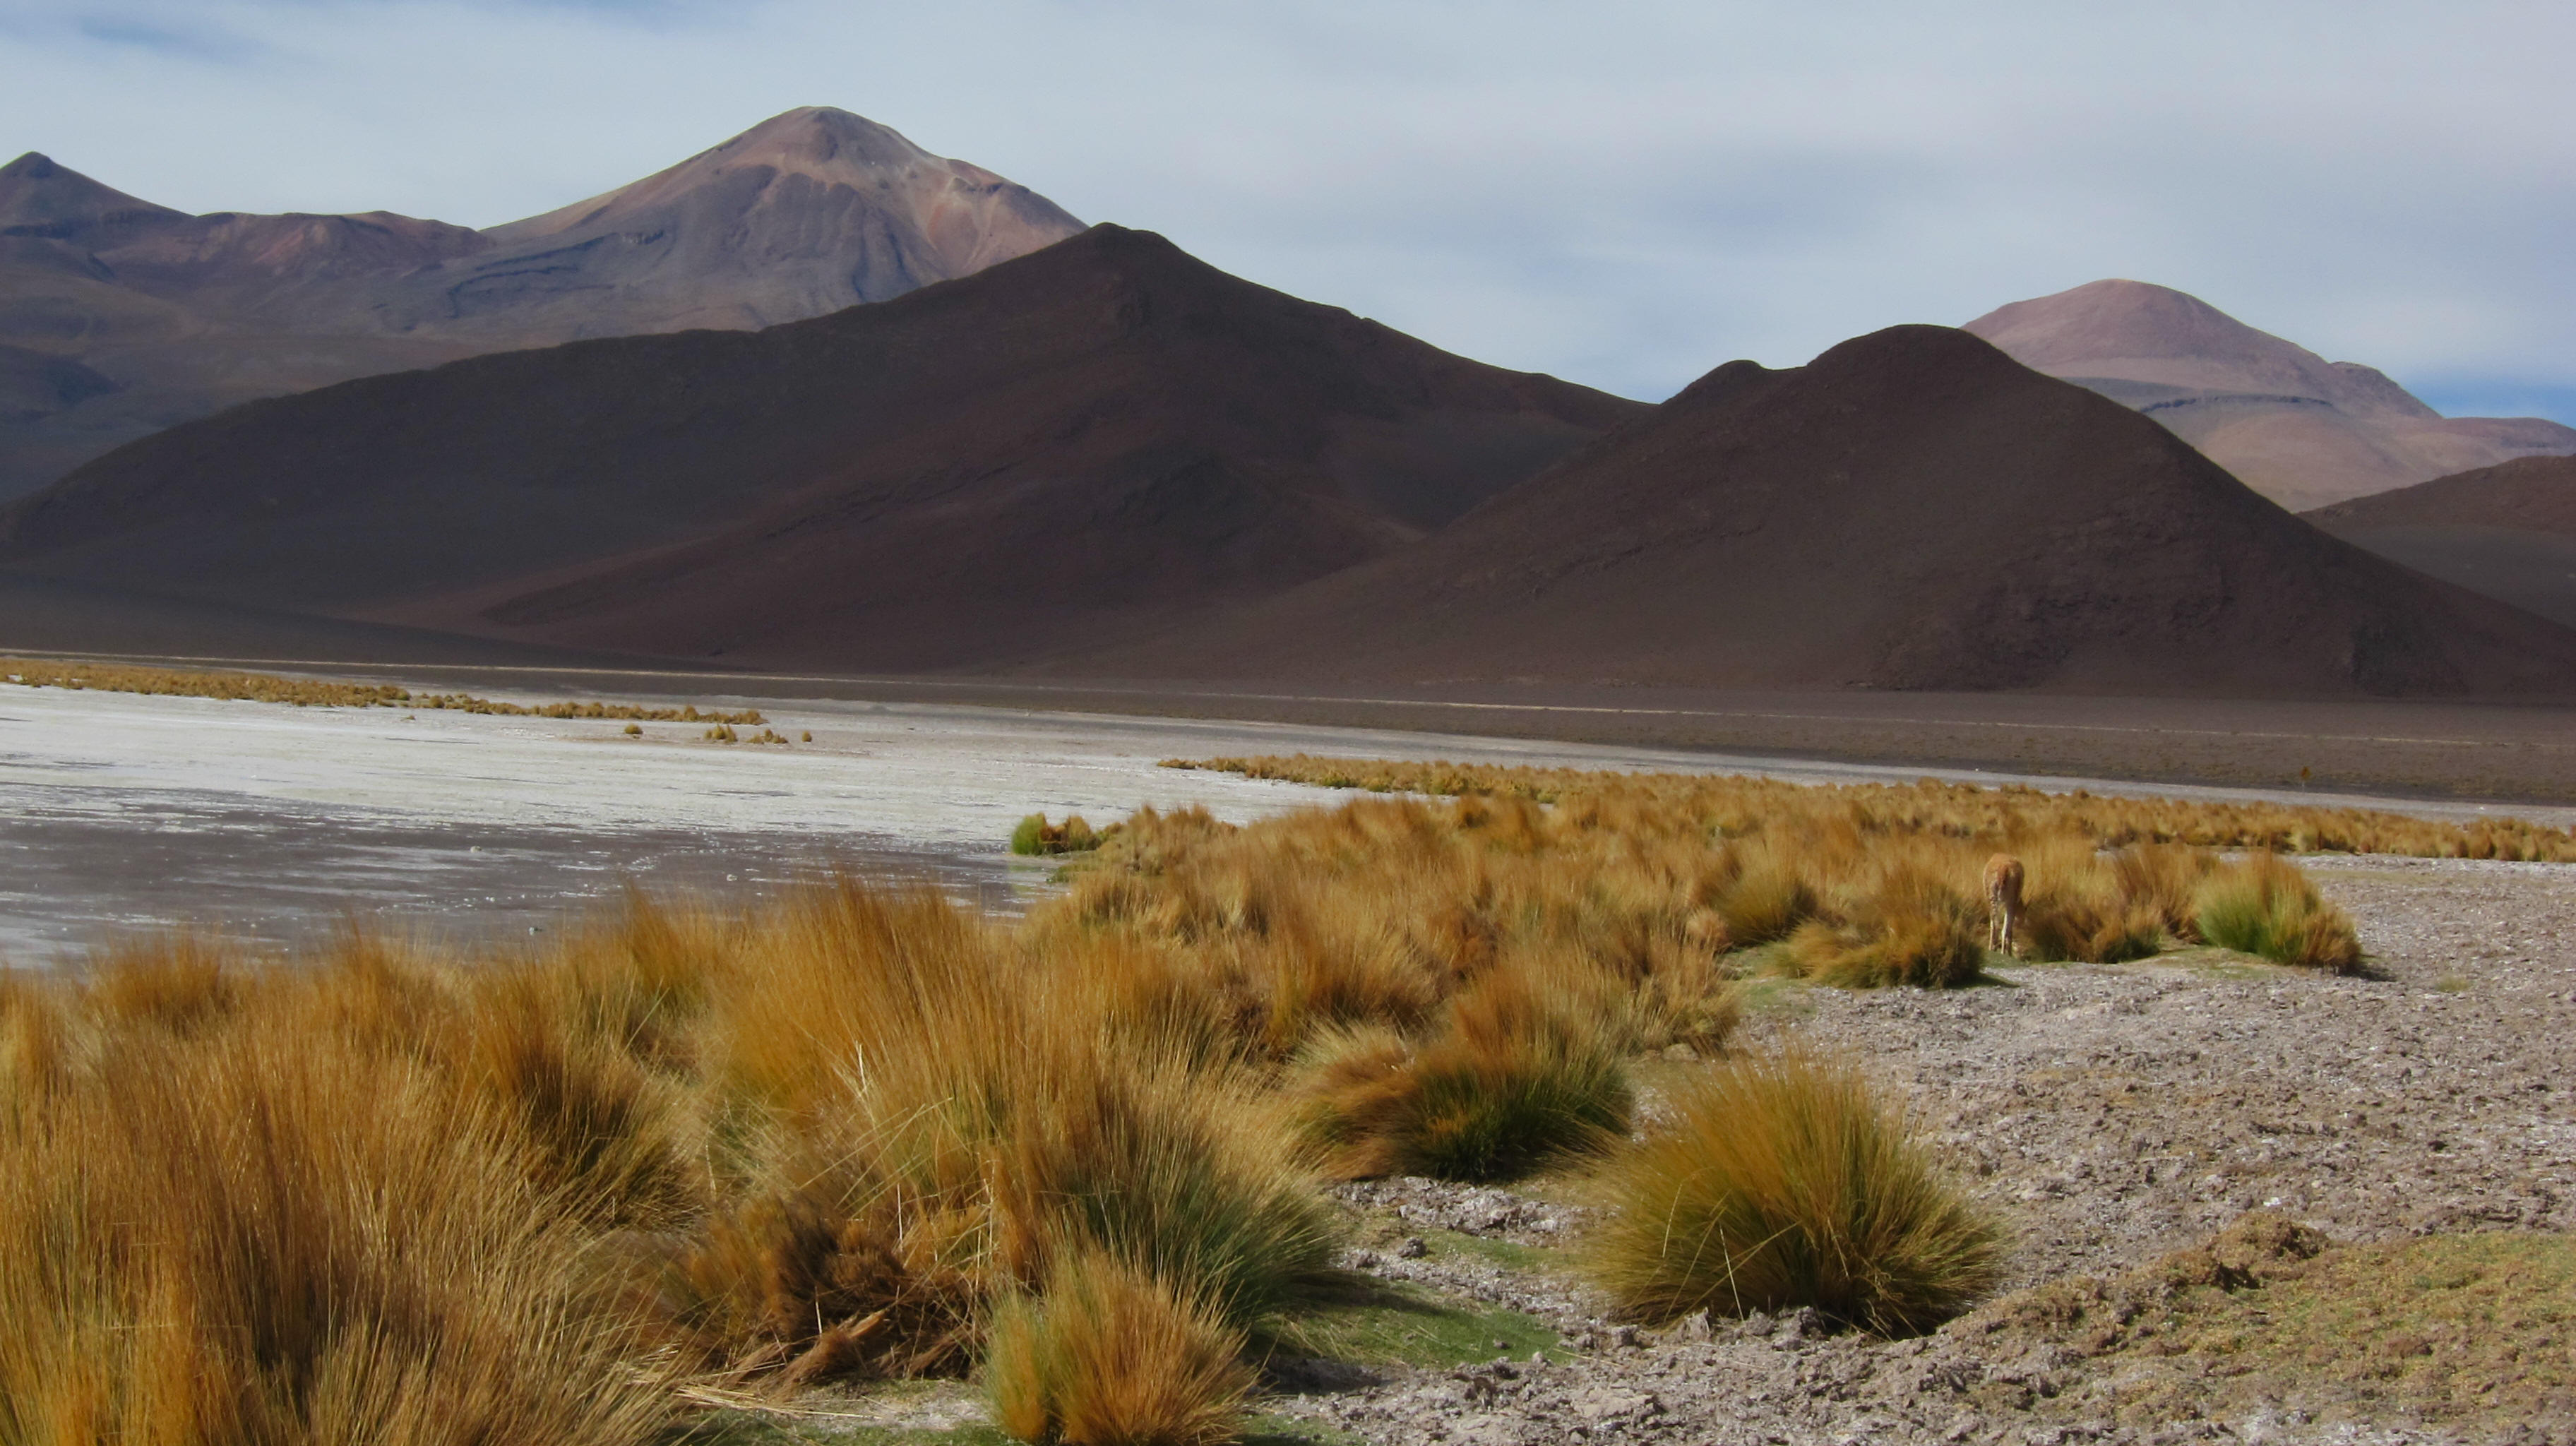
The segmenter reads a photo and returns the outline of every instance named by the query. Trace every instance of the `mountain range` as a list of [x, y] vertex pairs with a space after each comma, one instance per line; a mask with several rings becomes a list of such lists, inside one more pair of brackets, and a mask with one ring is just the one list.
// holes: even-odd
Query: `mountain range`
[[394, 215], [189, 215], [117, 191], [33, 153], [0, 168], [0, 498], [24, 493], [125, 442], [244, 401], [481, 354], [597, 337], [703, 328], [748, 329], [822, 315], [970, 273], [1078, 233], [1082, 224], [1047, 200], [974, 165], [932, 156], [889, 128], [839, 110], [791, 111], [659, 174], [547, 214], [484, 230]]
[[2576, 681], [2576, 633], [2410, 571], [2316, 530], [2266, 501], [2152, 421], [2091, 392], [2031, 371], [1965, 331], [1913, 325], [1856, 338], [1793, 370], [1729, 362], [1664, 404], [1411, 548], [1166, 636], [1068, 660], [1061, 670], [1111, 675], [1355, 683], [1516, 681], [1687, 688], [2035, 689], [2120, 694], [2504, 694], [2569, 690]]
[[[2570, 432], [2547, 422], [2440, 418], [2375, 370], [2325, 360], [2167, 289], [2111, 281], [2001, 309], [1963, 329], [1901, 326], [1843, 343], [1799, 368], [1726, 363], [1657, 407], [1451, 355], [1378, 323], [1224, 274], [1151, 233], [1079, 222], [1028, 192], [841, 111], [796, 111], [650, 179], [549, 215], [481, 232], [393, 216], [183, 216], [28, 156], [0, 174], [0, 464], [68, 470], [0, 510], [0, 645], [225, 652], [225, 638], [294, 657], [680, 659], [714, 667], [1378, 686], [1997, 689], [2176, 695], [2576, 697], [2576, 634], [2546, 584]], [[2502, 453], [2507, 465], [2297, 519], [2278, 503], [2393, 487], [2432, 466]], [[2533, 586], [2496, 586], [2509, 556]]]
[[2373, 367], [2333, 361], [2240, 322], [2197, 298], [2165, 287], [2115, 278], [2000, 307], [1964, 327], [2036, 370], [2088, 387], [2155, 418], [2257, 491], [2293, 510], [2304, 510], [2526, 456], [2576, 454], [2576, 428], [2539, 418], [2445, 418]]
[[1465, 361], [1374, 323], [1225, 276], [1151, 234], [1103, 226], [968, 278], [779, 328], [586, 341], [355, 381], [234, 409], [126, 446], [0, 515], [0, 562], [43, 577], [539, 643], [798, 666], [912, 670], [991, 663], [1104, 640], [1296, 584], [1397, 549], [1648, 407], [1569, 384]]

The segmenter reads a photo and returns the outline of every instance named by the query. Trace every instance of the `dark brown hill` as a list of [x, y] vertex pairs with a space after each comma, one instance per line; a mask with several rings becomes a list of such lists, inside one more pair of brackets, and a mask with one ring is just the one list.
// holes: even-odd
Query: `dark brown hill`
[[2305, 520], [2353, 543], [2414, 569], [2576, 627], [2576, 457], [2534, 457], [2470, 471], [2304, 513]]
[[624, 338], [493, 356], [248, 405], [126, 446], [0, 515], [0, 566], [89, 583], [571, 646], [856, 669], [926, 669], [1036, 655], [1277, 591], [1390, 551], [1648, 407], [1556, 381], [1461, 360], [1375, 323], [1229, 277], [1150, 234], [1103, 226], [1035, 254], [893, 300], [768, 330]]
[[1774, 372], [1744, 361], [1718, 368], [1644, 420], [1610, 435], [1411, 549], [1209, 624], [1054, 666], [1111, 675], [1323, 681], [1609, 683], [1670, 686], [1839, 685], [1910, 689], [2033, 688], [2151, 694], [2561, 694], [2576, 689], [2576, 634], [2414, 574], [2316, 531], [2255, 494], [2157, 424], [2087, 390], [2037, 374], [1963, 331], [1903, 326], [1839, 345], [1802, 369]]

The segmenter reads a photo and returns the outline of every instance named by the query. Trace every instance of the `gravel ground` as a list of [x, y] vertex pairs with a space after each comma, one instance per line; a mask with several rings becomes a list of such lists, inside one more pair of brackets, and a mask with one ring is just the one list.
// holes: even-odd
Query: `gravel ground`
[[[2576, 866], [2372, 859], [2311, 861], [2322, 888], [2354, 915], [2373, 960], [2367, 977], [2308, 976], [2202, 950], [2141, 965], [2020, 967], [2003, 984], [1956, 993], [1799, 991], [1756, 1018], [1753, 1035], [1788, 1033], [1867, 1058], [1908, 1094], [1919, 1124], [2018, 1233], [2007, 1290], [2075, 1275], [2112, 1276], [2205, 1241], [2249, 1211], [2270, 1207], [2348, 1244], [2448, 1231], [2576, 1230], [2576, 1081], [2563, 1068], [2576, 1019]], [[2346, 1400], [2183, 1391], [2165, 1417], [2139, 1420], [2133, 1379], [1984, 1311], [1923, 1340], [1889, 1343], [1828, 1334], [1806, 1315], [1639, 1333], [1600, 1322], [1601, 1307], [1558, 1273], [1383, 1247], [1409, 1230], [1445, 1230], [1546, 1247], [1580, 1230], [1580, 1211], [1558, 1202], [1407, 1180], [1345, 1191], [1375, 1231], [1360, 1268], [1527, 1310], [1553, 1322], [1575, 1348], [1567, 1363], [1501, 1362], [1457, 1372], [1383, 1371], [1369, 1384], [1285, 1397], [1282, 1410], [1320, 1430], [1376, 1442], [2417, 1441], [2576, 1442], [2576, 1419], [2526, 1419], [2451, 1429], [2359, 1418]], [[2114, 1397], [2133, 1403], [2114, 1425]]]

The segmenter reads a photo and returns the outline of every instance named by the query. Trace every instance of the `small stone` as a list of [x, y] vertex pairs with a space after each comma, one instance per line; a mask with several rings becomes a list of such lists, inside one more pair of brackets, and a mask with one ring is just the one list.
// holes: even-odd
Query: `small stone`
[[1403, 1259], [1419, 1259], [1428, 1255], [1427, 1243], [1420, 1237], [1408, 1237], [1396, 1250], [1396, 1255]]
[[1673, 1330], [1676, 1339], [1692, 1342], [1706, 1342], [1713, 1339], [1714, 1333], [1709, 1313], [1704, 1309], [1682, 1319]]

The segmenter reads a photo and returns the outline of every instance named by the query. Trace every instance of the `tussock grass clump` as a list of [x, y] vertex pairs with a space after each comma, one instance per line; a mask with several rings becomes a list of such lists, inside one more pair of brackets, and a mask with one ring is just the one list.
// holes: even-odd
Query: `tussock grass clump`
[[[1077, 954], [1018, 951], [935, 895], [886, 896], [847, 884], [799, 897], [746, 946], [745, 968], [766, 986], [711, 1001], [707, 1032], [715, 1075], [767, 1129], [758, 1171], [723, 1233], [684, 1256], [668, 1304], [691, 1344], [709, 1360], [774, 1362], [811, 1349], [834, 1329], [854, 1332], [879, 1309], [893, 1312], [869, 1334], [861, 1374], [919, 1374], [964, 1364], [954, 1323], [1009, 1290], [1038, 1288], [1059, 1249], [1092, 1244], [1121, 1254], [1251, 1320], [1284, 1307], [1332, 1257], [1334, 1229], [1296, 1154], [1247, 1080], [1118, 1026], [1118, 973]], [[925, 1294], [949, 1304], [905, 1314]], [[893, 1329], [916, 1319], [927, 1336]]]
[[1241, 1360], [1246, 1338], [1216, 1309], [1108, 1252], [1088, 1249], [1061, 1255], [1049, 1273], [1042, 1296], [1008, 1296], [995, 1311], [983, 1373], [995, 1421], [1004, 1431], [1022, 1441], [1080, 1446], [1211, 1446], [1238, 1438], [1255, 1378]]
[[1591, 1273], [1631, 1317], [1663, 1322], [1704, 1309], [1724, 1316], [1809, 1305], [1846, 1324], [1889, 1335], [1919, 1334], [1957, 1313], [1999, 1279], [2000, 1233], [1956, 1192], [1855, 1068], [1786, 1054], [1727, 1061], [1675, 1090], [1671, 1123], [1604, 1166], [1599, 1188], [1617, 1210], [1599, 1234], [1588, 1262]]
[[1166, 767], [1201, 768], [1325, 786], [1446, 796], [1512, 797], [1543, 803], [1610, 797], [1653, 800], [1715, 819], [1779, 818], [1848, 809], [1879, 831], [1928, 833], [1993, 840], [2073, 832], [2102, 848], [2161, 843], [2291, 853], [2362, 853], [2534, 861], [2576, 862], [2576, 832], [2506, 817], [2453, 823], [2372, 810], [2155, 798], [2103, 797], [2080, 789], [2058, 794], [2018, 785], [1990, 788], [1925, 779], [1916, 783], [1816, 786], [1764, 779], [1673, 774], [1619, 774], [1580, 770], [1295, 756], [1164, 761]]
[[433, 1066], [295, 1029], [298, 983], [241, 981], [231, 1014], [195, 1013], [184, 1037], [157, 1008], [132, 1012], [134, 973], [88, 1001], [20, 992], [7, 1009], [22, 1040], [29, 1014], [52, 1013], [46, 1033], [75, 1045], [55, 1058], [39, 1090], [21, 1053], [0, 1090], [0, 1441], [97, 1440], [458, 1443], [502, 1441], [635, 1442], [670, 1420], [672, 1399], [637, 1349], [639, 1320], [588, 1265], [589, 1233], [561, 1198], [533, 1184], [532, 1146], [490, 1102], [461, 1098]]
[[1849, 989], [1897, 986], [1959, 987], [1977, 979], [1982, 971], [1984, 908], [1958, 886], [1957, 873], [1965, 859], [1938, 857], [1955, 849], [1924, 848], [1921, 840], [1900, 840], [1840, 869], [1832, 917], [1809, 920], [1788, 936], [1779, 956], [1796, 975]]
[[1098, 831], [1079, 815], [1069, 815], [1061, 825], [1050, 824], [1043, 812], [1026, 816], [1015, 828], [1010, 841], [1011, 853], [1027, 856], [1042, 856], [1093, 851], [1119, 832], [1120, 826], [1115, 824]]
[[1465, 1181], [1511, 1180], [1576, 1157], [1604, 1152], [1626, 1134], [1633, 1100], [1623, 1051], [1593, 1002], [1562, 998], [1524, 969], [1493, 971], [1450, 1001], [1439, 1030], [1418, 1043], [1383, 1025], [1329, 1031], [1310, 1044], [1291, 1075], [1303, 1130], [1325, 1150], [1327, 1173], [1347, 1179], [1410, 1174]]
[[287, 678], [261, 674], [196, 672], [116, 664], [75, 663], [0, 658], [0, 681], [26, 686], [275, 703], [301, 707], [380, 707], [563, 719], [627, 720], [760, 725], [767, 721], [757, 709], [728, 712], [593, 702], [563, 702], [535, 705], [513, 704], [460, 693], [415, 693], [395, 685]]
[[2242, 866], [2215, 871], [2202, 883], [2195, 897], [2197, 932], [2209, 942], [2292, 966], [2346, 974], [2361, 967], [2361, 948], [2349, 917], [2321, 897], [2312, 882], [2277, 856], [2262, 853]]
[[[1337, 1228], [1274, 1097], [1230, 1055], [1126, 1013], [1152, 957], [1118, 941], [1036, 948], [928, 893], [883, 893], [845, 881], [734, 917], [630, 899], [622, 916], [554, 935], [542, 948], [475, 958], [358, 935], [286, 966], [180, 935], [106, 957], [84, 978], [0, 981], [0, 1443], [126, 1435], [159, 1440], [643, 1442], [675, 1420], [677, 1376], [784, 1392], [827, 1379], [966, 1374], [998, 1301], [1048, 1298], [1064, 1262], [1108, 1256], [1213, 1331], [1211, 1351], [1296, 1304], [1331, 1263]], [[1098, 1389], [1077, 1381], [1063, 1430], [1091, 1428]]]
[[2113, 964], [2150, 957], [2163, 949], [2168, 929], [2179, 933], [2192, 928], [2187, 902], [2177, 903], [2167, 875], [2188, 867], [2195, 882], [2182, 884], [2178, 896], [2186, 902], [2204, 865], [2215, 868], [2217, 862], [2206, 853], [2170, 845], [2136, 847], [2105, 856], [2086, 841], [2069, 839], [2036, 851], [2024, 861], [2032, 883], [2025, 888], [2021, 936], [2031, 958]]

